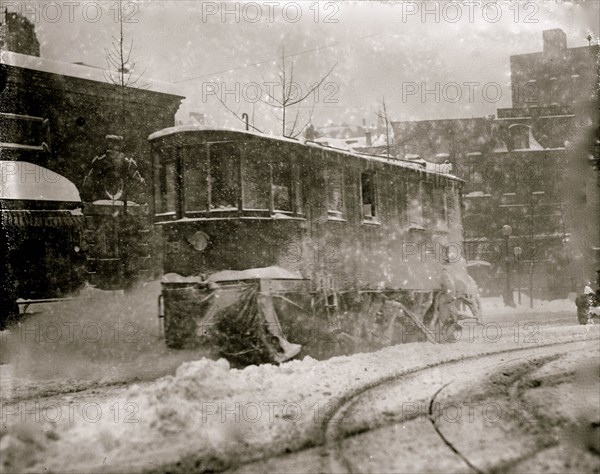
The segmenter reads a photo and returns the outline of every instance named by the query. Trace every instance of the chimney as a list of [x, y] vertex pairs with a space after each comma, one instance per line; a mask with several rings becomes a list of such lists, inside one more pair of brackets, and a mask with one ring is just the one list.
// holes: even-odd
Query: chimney
[[543, 52], [547, 54], [552, 53], [556, 54], [561, 52], [567, 49], [567, 43], [566, 34], [560, 29], [554, 29], [550, 30], [543, 30]]

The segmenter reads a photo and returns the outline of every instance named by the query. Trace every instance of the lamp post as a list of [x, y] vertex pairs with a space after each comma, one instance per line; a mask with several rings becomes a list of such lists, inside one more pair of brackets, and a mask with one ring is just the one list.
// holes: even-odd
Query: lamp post
[[517, 269], [518, 291], [518, 303], [520, 307], [521, 305], [521, 283], [520, 262], [520, 258], [522, 254], [522, 248], [519, 246], [515, 246], [513, 250], [514, 252], [515, 260]]
[[535, 243], [536, 232], [535, 221], [536, 214], [535, 213], [536, 207], [539, 203], [540, 199], [545, 195], [545, 191], [531, 191], [530, 204], [531, 209], [530, 220], [530, 241], [531, 249], [530, 272], [530, 308], [534, 308], [534, 269], [537, 253], [537, 249]]
[[510, 265], [509, 244], [509, 240], [512, 233], [512, 228], [508, 225], [504, 225], [501, 230], [502, 234], [505, 239], [505, 257], [506, 267], [505, 290], [505, 303], [506, 305], [514, 307], [515, 305], [513, 297], [513, 294], [510, 282]]

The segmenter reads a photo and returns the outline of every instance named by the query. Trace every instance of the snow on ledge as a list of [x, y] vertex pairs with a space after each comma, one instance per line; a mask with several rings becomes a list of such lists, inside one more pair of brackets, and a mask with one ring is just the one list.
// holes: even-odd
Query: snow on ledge
[[[300, 274], [292, 272], [284, 268], [275, 266], [270, 267], [256, 268], [244, 270], [227, 270], [214, 273], [209, 276], [208, 280], [214, 282], [235, 281], [239, 280], [262, 279], [292, 279], [296, 280], [304, 278]], [[174, 273], [167, 273], [162, 278], [162, 283], [198, 283], [204, 281], [201, 276], [184, 276]]]
[[[106, 79], [105, 75], [106, 71], [101, 68], [88, 66], [60, 61], [51, 60], [35, 56], [31, 56], [3, 50], [0, 54], [0, 63], [16, 67], [65, 76], [105, 83], [109, 84]], [[180, 87], [174, 84], [143, 77], [142, 80], [149, 83], [149, 87], [141, 90], [148, 90], [168, 94], [183, 96], [182, 92]], [[112, 76], [117, 78], [117, 75], [113, 73]]]
[[220, 281], [229, 281], [253, 279], [302, 279], [302, 276], [298, 274], [277, 266], [270, 266], [272, 267], [257, 268], [240, 271], [227, 270], [215, 273], [209, 276], [209, 280], [217, 282]]

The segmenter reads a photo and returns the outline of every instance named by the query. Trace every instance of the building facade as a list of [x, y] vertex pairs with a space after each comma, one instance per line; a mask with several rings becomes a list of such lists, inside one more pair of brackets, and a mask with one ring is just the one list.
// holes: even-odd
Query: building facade
[[34, 25], [31, 21], [24, 16], [18, 13], [5, 10], [3, 20], [0, 20], [0, 50], [9, 51], [32, 56], [40, 57], [40, 44], [37, 38]]
[[510, 60], [513, 108], [520, 108], [532, 106], [568, 105], [577, 109], [579, 103], [597, 99], [598, 73], [598, 65], [600, 50], [600, 45], [594, 45], [572, 48], [568, 48], [566, 34], [560, 29], [543, 31], [543, 50], [539, 52], [511, 56]]
[[567, 48], [565, 34], [560, 30], [548, 30], [543, 33], [544, 49], [539, 53], [510, 56], [513, 92], [513, 108], [498, 110], [496, 116], [472, 118], [393, 123], [398, 157], [408, 159], [418, 158], [438, 163], [451, 162], [454, 174], [465, 180], [464, 210], [465, 256], [470, 262], [470, 268], [484, 294], [501, 294], [508, 284], [538, 298], [564, 297], [570, 292], [579, 290], [583, 280], [591, 279], [600, 267], [600, 179], [597, 167], [599, 135], [598, 128], [598, 45], [580, 48]]
[[[123, 137], [122, 151], [136, 162], [139, 171], [148, 185], [129, 199], [144, 203], [149, 202], [151, 175], [151, 162], [147, 137], [156, 130], [175, 125], [175, 114], [183, 97], [174, 93], [171, 85], [154, 82], [150, 89], [123, 88], [107, 82], [101, 69], [65, 63], [3, 51], [0, 63], [5, 79], [5, 84], [0, 96], [0, 112], [26, 117], [42, 117], [45, 121], [45, 134], [46, 152], [37, 154], [34, 163], [48, 168], [68, 178], [80, 189], [84, 200], [106, 199], [106, 196], [88, 195], [82, 187], [84, 179], [91, 169], [93, 159], [107, 151], [106, 135], [114, 135]], [[32, 161], [30, 151], [16, 149], [3, 149], [2, 160], [18, 160], [24, 153], [28, 153], [27, 161]], [[16, 143], [22, 143], [23, 138], [9, 136], [14, 132], [5, 121], [2, 132], [2, 141], [11, 140]], [[32, 131], [15, 127], [25, 133]]]

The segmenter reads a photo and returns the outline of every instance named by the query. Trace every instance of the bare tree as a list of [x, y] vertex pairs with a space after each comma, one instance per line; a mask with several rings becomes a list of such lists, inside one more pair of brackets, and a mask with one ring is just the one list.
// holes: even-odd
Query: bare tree
[[[133, 40], [126, 42], [124, 27], [122, 0], [117, 3], [118, 9], [119, 29], [118, 36], [112, 36], [111, 48], [105, 48], [105, 58], [107, 67], [103, 72], [106, 81], [114, 85], [117, 89], [120, 112], [118, 119], [118, 134], [124, 139], [127, 123], [126, 116], [128, 88], [148, 89], [150, 83], [141, 82], [145, 71], [134, 76], [136, 63], [132, 59], [132, 55], [134, 44]], [[123, 189], [120, 195], [123, 201], [123, 213], [127, 215], [128, 191], [126, 184], [128, 172], [135, 174], [140, 178], [135, 160], [127, 156], [119, 150], [123, 179]]]
[[389, 129], [391, 122], [388, 114], [387, 107], [385, 101], [385, 97], [383, 97], [379, 110], [377, 114], [378, 118], [383, 121], [385, 125], [386, 141], [387, 156], [390, 157], [390, 136]]
[[119, 37], [113, 36], [113, 40], [110, 48], [105, 48], [105, 57], [107, 65], [107, 69], [103, 71], [105, 77], [108, 82], [123, 88], [129, 87], [148, 88], [149, 84], [140, 83], [145, 70], [141, 74], [134, 76], [134, 72], [136, 63], [131, 60], [134, 43], [132, 39], [127, 46], [125, 40], [124, 25], [122, 11], [122, 0], [118, 0], [118, 7], [119, 29]]
[[[263, 84], [259, 101], [271, 108], [273, 115], [280, 122], [282, 136], [290, 138], [297, 138], [311, 122], [317, 97], [318, 90], [333, 71], [337, 63], [324, 75], [304, 92], [294, 80], [294, 62], [287, 68], [285, 50], [282, 46], [277, 82], [268, 82], [263, 79]], [[217, 93], [215, 96], [225, 109], [248, 127], [260, 132], [262, 131], [254, 125], [254, 103], [252, 111], [252, 120], [250, 124], [238, 111], [233, 110]], [[306, 121], [301, 120], [300, 113], [303, 106], [309, 99], [313, 99]], [[267, 84], [278, 87], [267, 88]], [[282, 91], [276, 93], [274, 89]], [[261, 96], [265, 94], [266, 100]]]
[[[279, 98], [269, 90], [265, 90], [268, 100], [260, 100], [269, 106], [278, 110], [280, 115], [277, 117], [282, 127], [282, 135], [285, 137], [296, 138], [301, 134], [311, 121], [316, 101], [316, 94], [318, 90], [337, 65], [337, 63], [324, 75], [304, 92], [294, 80], [294, 63], [292, 63], [287, 71], [285, 49], [282, 45], [282, 51], [279, 65], [278, 80], [281, 91]], [[313, 99], [307, 120], [301, 126], [299, 123], [301, 104], [305, 102], [309, 98]], [[262, 81], [265, 86], [267, 81]], [[293, 119], [289, 118], [293, 115]]]
[[251, 123], [244, 118], [244, 114], [239, 115], [239, 110], [235, 111], [230, 107], [229, 107], [225, 101], [216, 94], [215, 96], [226, 110], [239, 120], [245, 124], [247, 128], [251, 128], [256, 131], [262, 133], [262, 130], [254, 126], [254, 103], [252, 109], [252, 118]]

